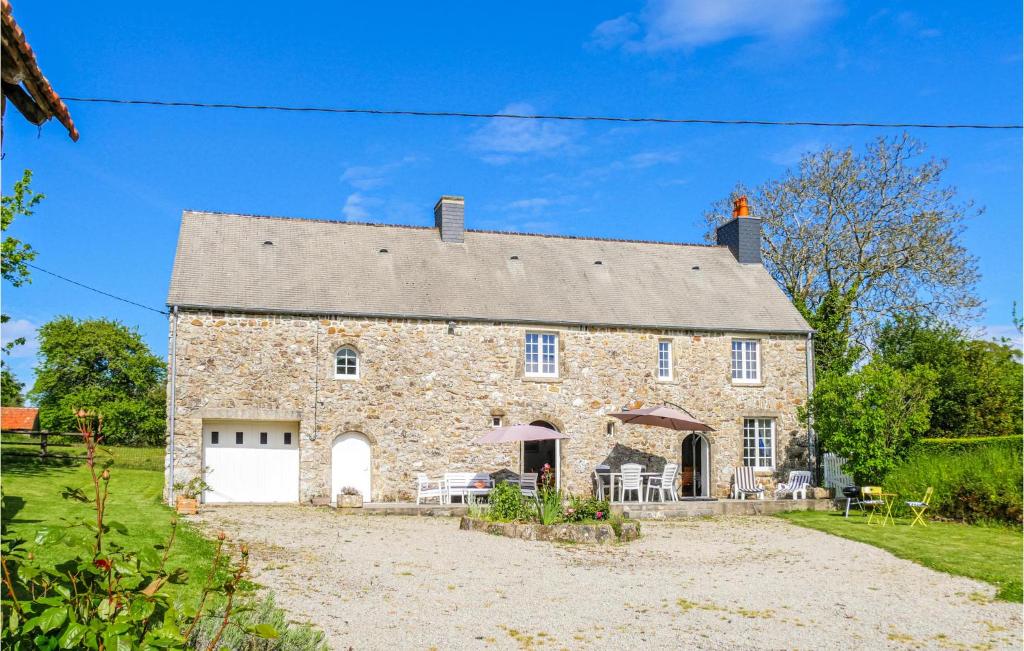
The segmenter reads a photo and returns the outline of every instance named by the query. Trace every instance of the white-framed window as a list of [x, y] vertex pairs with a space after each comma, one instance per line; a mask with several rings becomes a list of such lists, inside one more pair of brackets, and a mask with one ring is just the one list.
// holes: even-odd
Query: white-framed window
[[358, 379], [359, 375], [359, 357], [357, 351], [349, 347], [341, 347], [335, 354], [335, 377], [342, 379]]
[[759, 469], [770, 470], [774, 468], [775, 437], [775, 420], [770, 418], [744, 418], [743, 423], [743, 458], [744, 466], [752, 467]]
[[497, 428], [502, 426], [503, 420], [502, 416], [498, 415], [494, 415], [492, 418], [492, 427]]
[[657, 377], [661, 380], [672, 380], [672, 343], [668, 340], [660, 340], [658, 343], [658, 356]]
[[525, 338], [525, 375], [535, 377], [558, 377], [558, 335], [554, 333], [547, 333], [527, 332]]
[[732, 343], [731, 362], [731, 377], [734, 382], [746, 382], [753, 383], [760, 382], [761, 376], [759, 341], [755, 339], [734, 339]]

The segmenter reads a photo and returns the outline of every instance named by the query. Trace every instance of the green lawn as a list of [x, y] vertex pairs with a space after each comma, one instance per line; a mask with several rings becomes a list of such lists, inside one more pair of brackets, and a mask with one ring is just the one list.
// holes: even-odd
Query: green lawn
[[[45, 526], [61, 525], [61, 518], [76, 519], [95, 517], [92, 505], [61, 498], [61, 492], [65, 487], [80, 488], [90, 497], [93, 493], [88, 469], [83, 463], [19, 457], [10, 455], [12, 446], [4, 446], [2, 458], [2, 484], [3, 496], [2, 525], [7, 534], [33, 541], [37, 530]], [[151, 465], [157, 459], [162, 469], [162, 450], [119, 449], [113, 448], [115, 464], [111, 469], [110, 494], [107, 505], [107, 519], [124, 524], [128, 530], [127, 536], [111, 532], [105, 538], [117, 540], [133, 548], [164, 542], [169, 534], [173, 510], [161, 503], [163, 471], [122, 466]], [[169, 561], [169, 568], [181, 566], [187, 569], [193, 579], [181, 589], [183, 595], [199, 594], [213, 556], [214, 542], [201, 537], [195, 529], [181, 522]], [[70, 548], [58, 543], [35, 551], [42, 560], [60, 561], [71, 556]]]
[[998, 598], [1009, 601], [1022, 601], [1022, 554], [1024, 548], [1021, 529], [1012, 527], [967, 525], [955, 523], [929, 522], [927, 527], [908, 527], [910, 519], [897, 519], [897, 524], [881, 527], [876, 524], [868, 525], [863, 515], [853, 513], [847, 520], [841, 513], [800, 511], [784, 513], [779, 516], [795, 524], [880, 547], [897, 556], [940, 571], [982, 580], [998, 587]]

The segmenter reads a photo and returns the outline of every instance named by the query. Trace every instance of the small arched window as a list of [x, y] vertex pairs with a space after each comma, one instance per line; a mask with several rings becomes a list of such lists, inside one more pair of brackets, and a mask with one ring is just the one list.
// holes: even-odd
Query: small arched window
[[336, 364], [335, 371], [335, 377], [345, 379], [357, 379], [359, 376], [359, 364], [358, 353], [353, 349], [349, 347], [343, 347], [336, 352], [335, 357]]

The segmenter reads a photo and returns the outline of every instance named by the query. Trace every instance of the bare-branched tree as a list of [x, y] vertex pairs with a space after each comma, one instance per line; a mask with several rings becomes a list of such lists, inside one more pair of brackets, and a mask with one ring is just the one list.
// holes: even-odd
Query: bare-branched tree
[[974, 291], [979, 276], [975, 259], [960, 242], [967, 218], [982, 214], [969, 202], [959, 201], [955, 188], [943, 183], [942, 175], [948, 165], [943, 160], [923, 159], [926, 147], [906, 134], [893, 138], [878, 138], [862, 151], [829, 148], [803, 156], [796, 170], [753, 189], [740, 186], [704, 214], [712, 240], [715, 227], [731, 219], [732, 198], [747, 194], [754, 216], [763, 219], [764, 240], [762, 254], [766, 267], [808, 320], [818, 331], [819, 370], [846, 371], [863, 349], [868, 348], [879, 325], [897, 315], [935, 317], [950, 323], [963, 323], [979, 316], [981, 303]]

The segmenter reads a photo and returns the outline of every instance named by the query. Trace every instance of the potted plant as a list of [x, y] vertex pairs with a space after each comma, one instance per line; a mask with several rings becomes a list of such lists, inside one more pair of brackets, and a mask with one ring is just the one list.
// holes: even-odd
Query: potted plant
[[193, 515], [198, 512], [198, 498], [202, 493], [210, 488], [202, 476], [196, 476], [186, 482], [175, 482], [173, 486], [176, 496], [175, 508], [179, 514]]
[[337, 496], [337, 505], [341, 508], [361, 508], [363, 505], [363, 497], [359, 490], [351, 486], [347, 486], [342, 488]]

